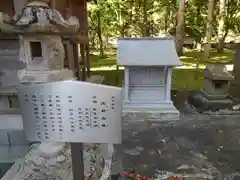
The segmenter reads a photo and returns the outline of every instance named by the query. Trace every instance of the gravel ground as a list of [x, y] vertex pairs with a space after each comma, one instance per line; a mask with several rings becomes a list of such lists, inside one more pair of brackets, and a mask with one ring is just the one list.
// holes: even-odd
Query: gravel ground
[[144, 121], [139, 123], [129, 121], [124, 123], [124, 140], [122, 145], [124, 153], [123, 156], [123, 165], [126, 169], [134, 167], [137, 172], [142, 175], [154, 176], [158, 179], [165, 179], [170, 175], [177, 175], [186, 177], [185, 179], [217, 179], [235, 180], [240, 179], [240, 116], [236, 115], [226, 115], [216, 113], [207, 115], [197, 113], [185, 103], [180, 108], [182, 113], [180, 121], [165, 121], [154, 124], [148, 121]]

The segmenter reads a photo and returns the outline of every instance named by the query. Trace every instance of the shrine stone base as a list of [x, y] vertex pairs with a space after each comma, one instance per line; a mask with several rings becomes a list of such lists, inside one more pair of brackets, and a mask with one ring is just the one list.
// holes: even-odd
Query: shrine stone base
[[123, 119], [126, 120], [137, 121], [141, 120], [146, 121], [144, 120], [157, 121], [164, 121], [175, 120], [179, 120], [180, 113], [179, 112], [174, 106], [172, 103], [168, 103], [164, 104], [161, 104], [157, 107], [151, 107], [151, 105], [139, 106], [130, 105], [128, 104], [124, 104], [123, 109]]
[[229, 97], [224, 98], [226, 99], [211, 99], [206, 96], [203, 92], [196, 92], [198, 93], [194, 93], [188, 97], [188, 100], [189, 104], [190, 104], [196, 108], [196, 112], [197, 111], [201, 113], [205, 111], [214, 111], [212, 112], [218, 111], [222, 109], [232, 109], [233, 106], [237, 104]]

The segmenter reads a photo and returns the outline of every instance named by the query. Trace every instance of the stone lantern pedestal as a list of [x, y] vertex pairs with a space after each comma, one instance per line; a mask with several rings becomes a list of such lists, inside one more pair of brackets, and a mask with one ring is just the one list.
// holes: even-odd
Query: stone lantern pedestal
[[234, 67], [233, 73], [234, 79], [231, 83], [231, 85], [229, 93], [230, 94], [232, 98], [236, 99], [236, 101], [240, 102], [240, 44], [237, 44], [236, 47], [236, 51]]
[[231, 109], [234, 104], [228, 93], [229, 92], [230, 82], [234, 79], [232, 75], [228, 72], [226, 67], [222, 64], [209, 64], [204, 71], [204, 86], [201, 92], [197, 93], [192, 96], [189, 97], [189, 102], [195, 106], [200, 112], [205, 111], [217, 111], [221, 109]]

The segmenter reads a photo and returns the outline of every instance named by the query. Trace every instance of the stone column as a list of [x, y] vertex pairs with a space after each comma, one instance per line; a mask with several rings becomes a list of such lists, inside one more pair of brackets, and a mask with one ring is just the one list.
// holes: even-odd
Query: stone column
[[28, 0], [14, 0], [14, 4], [15, 14], [19, 14], [24, 7], [25, 7], [28, 2]]
[[167, 78], [166, 85], [166, 102], [170, 102], [171, 100], [171, 87], [172, 73], [172, 68], [168, 68], [167, 71], [167, 73], [166, 77], [167, 75], [166, 80]]
[[129, 68], [127, 67], [125, 67], [124, 76], [125, 76], [124, 79], [124, 101], [126, 104], [129, 100], [129, 82], [130, 78], [129, 73]]

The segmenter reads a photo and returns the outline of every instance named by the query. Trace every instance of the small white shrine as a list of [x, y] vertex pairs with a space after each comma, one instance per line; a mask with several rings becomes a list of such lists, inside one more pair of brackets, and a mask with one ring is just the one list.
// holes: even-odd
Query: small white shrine
[[[142, 118], [162, 120], [174, 120], [179, 119], [179, 113], [171, 100], [171, 87], [172, 67], [181, 65], [181, 61], [179, 59], [175, 49], [174, 38], [120, 38], [118, 41], [118, 47], [117, 58], [118, 64], [125, 67], [124, 76], [124, 83], [123, 87], [124, 91], [124, 112], [128, 114], [133, 113], [136, 119]], [[141, 116], [136, 116], [141, 114]]]

